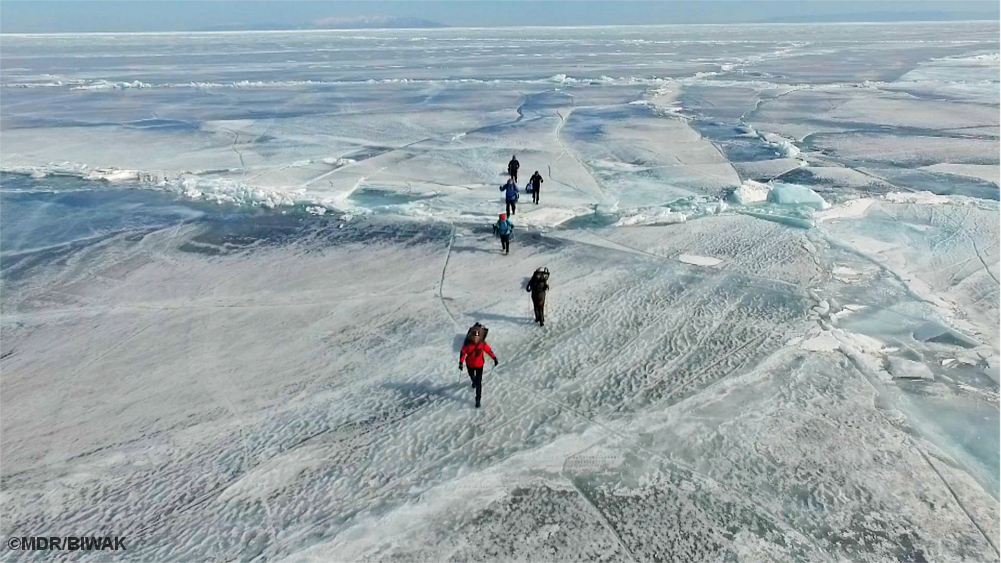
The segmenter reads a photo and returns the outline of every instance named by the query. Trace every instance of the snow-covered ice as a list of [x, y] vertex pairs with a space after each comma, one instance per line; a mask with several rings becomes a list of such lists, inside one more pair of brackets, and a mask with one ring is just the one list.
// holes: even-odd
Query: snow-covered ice
[[[691, 26], [5, 36], [0, 62], [0, 214], [0, 464], [4, 536], [104, 533], [129, 537], [127, 559], [140, 561], [263, 560], [997, 561], [999, 531], [999, 91], [997, 22], [940, 22], [932, 24]], [[489, 226], [504, 209], [500, 188], [512, 154], [521, 161], [520, 188], [537, 169], [544, 178], [540, 205], [521, 193], [511, 254], [503, 257]], [[468, 377], [455, 365], [465, 329], [479, 320], [502, 363], [486, 370], [483, 409], [474, 409]], [[551, 270], [546, 327], [535, 326], [524, 283], [543, 265]], [[7, 554], [11, 561], [48, 560], [48, 553], [23, 551]], [[65, 552], [67, 560], [91, 560], [93, 554]]]

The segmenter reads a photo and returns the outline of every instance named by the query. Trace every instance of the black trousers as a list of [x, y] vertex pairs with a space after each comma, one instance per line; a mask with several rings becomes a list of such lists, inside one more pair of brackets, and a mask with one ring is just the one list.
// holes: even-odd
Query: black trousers
[[516, 202], [510, 200], [506, 200], [506, 212], [508, 216], [515, 214]]
[[475, 396], [476, 406], [480, 405], [482, 389], [482, 384], [483, 366], [476, 368], [467, 365], [467, 370], [473, 385], [475, 388]]
[[509, 252], [509, 247], [510, 235], [500, 235], [500, 237], [502, 245], [502, 251], [506, 253]]
[[509, 176], [513, 179], [516, 184], [517, 182], [518, 171], [513, 169], [509, 169]]
[[534, 205], [539, 203], [540, 191], [540, 187], [534, 187], [533, 190], [533, 201]]
[[539, 300], [533, 299], [533, 303], [536, 322], [544, 323], [544, 312], [545, 302], [544, 298]]

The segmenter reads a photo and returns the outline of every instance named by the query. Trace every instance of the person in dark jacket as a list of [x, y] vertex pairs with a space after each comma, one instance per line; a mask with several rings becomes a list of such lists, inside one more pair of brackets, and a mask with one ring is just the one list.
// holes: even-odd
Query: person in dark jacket
[[505, 192], [506, 212], [510, 217], [515, 213], [517, 200], [519, 196], [517, 184], [513, 180], [509, 180], [505, 185], [501, 186], [500, 190]]
[[508, 172], [514, 182], [517, 183], [517, 177], [520, 164], [517, 159], [515, 155], [513, 155], [511, 160], [508, 165]]
[[544, 181], [538, 171], [534, 171], [536, 172], [531, 176], [530, 180], [532, 188], [533, 200], [533, 204], [538, 204], [539, 200], [541, 185]]
[[481, 342], [466, 344], [461, 348], [459, 360], [459, 369], [462, 370], [464, 362], [472, 382], [472, 387], [475, 388], [475, 407], [479, 408], [481, 403], [482, 385], [482, 378], [484, 362], [483, 354], [487, 354], [492, 358], [495, 366], [499, 364], [496, 356], [487, 342]]
[[542, 269], [535, 271], [525, 290], [531, 293], [535, 316], [535, 320], [542, 326], [544, 326], [544, 313], [546, 292], [549, 290], [548, 281], [548, 269], [543, 276]]
[[502, 250], [506, 255], [509, 251], [509, 246], [510, 236], [513, 230], [513, 224], [508, 220], [504, 214], [500, 214], [498, 222], [493, 226], [495, 234], [499, 235], [502, 243]]

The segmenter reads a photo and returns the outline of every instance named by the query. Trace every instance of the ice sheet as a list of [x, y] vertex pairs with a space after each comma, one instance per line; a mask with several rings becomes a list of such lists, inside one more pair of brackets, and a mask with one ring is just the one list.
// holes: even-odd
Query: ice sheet
[[[136, 560], [771, 560], [995, 560], [998, 552], [998, 27], [986, 21], [929, 24], [685, 26], [609, 28], [4, 36], [0, 136], [1, 183], [0, 407], [4, 537], [62, 530], [112, 530], [128, 537]], [[520, 187], [536, 169], [545, 178], [538, 206], [521, 193], [511, 254], [502, 256], [488, 226], [504, 208], [499, 188], [512, 153], [521, 161]], [[455, 366], [462, 335], [474, 321], [486, 323], [501, 366], [486, 371], [483, 409], [474, 409], [468, 377]], [[525, 285], [532, 270], [551, 269], [546, 327], [535, 326]], [[765, 202], [769, 190], [786, 184], [817, 193], [831, 208]], [[14, 560], [43, 560], [47, 553], [17, 552]]]

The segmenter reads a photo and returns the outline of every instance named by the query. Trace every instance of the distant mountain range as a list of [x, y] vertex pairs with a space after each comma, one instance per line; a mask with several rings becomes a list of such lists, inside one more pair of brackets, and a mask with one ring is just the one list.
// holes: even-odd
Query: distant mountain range
[[319, 19], [309, 24], [295, 25], [238, 23], [218, 25], [204, 28], [200, 31], [247, 31], [258, 30], [262, 31], [279, 30], [351, 29], [389, 29], [412, 28], [443, 28], [448, 26], [440, 23], [419, 18], [384, 16], [362, 16], [346, 18], [331, 17]]

